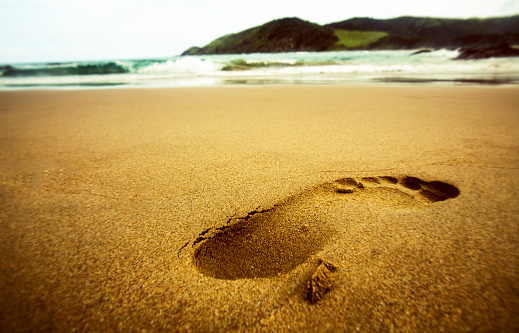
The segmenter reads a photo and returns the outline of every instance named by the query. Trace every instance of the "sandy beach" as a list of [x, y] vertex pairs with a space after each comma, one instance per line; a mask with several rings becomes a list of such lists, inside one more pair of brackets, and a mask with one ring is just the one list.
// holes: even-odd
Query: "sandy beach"
[[176, 332], [264, 331], [455, 332], [510, 332], [519, 330], [519, 88], [510, 86], [246, 86], [139, 89], [0, 91], [0, 332]]

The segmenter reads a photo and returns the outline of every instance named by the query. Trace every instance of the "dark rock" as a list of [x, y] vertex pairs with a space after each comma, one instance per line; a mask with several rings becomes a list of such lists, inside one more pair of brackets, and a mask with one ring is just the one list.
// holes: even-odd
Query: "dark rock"
[[431, 49], [421, 49], [413, 53], [411, 53], [411, 55], [415, 55], [423, 53], [428, 53], [434, 51]]
[[510, 47], [507, 43], [501, 43], [501, 44], [490, 46], [481, 46], [473, 47], [461, 48], [458, 56], [453, 60], [471, 60], [484, 59], [496, 57], [519, 57], [519, 49], [514, 48]]

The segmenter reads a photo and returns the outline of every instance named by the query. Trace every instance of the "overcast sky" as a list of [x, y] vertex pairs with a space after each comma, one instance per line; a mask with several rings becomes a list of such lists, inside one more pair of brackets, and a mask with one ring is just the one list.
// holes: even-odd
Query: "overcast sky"
[[241, 0], [31, 0], [0, 0], [0, 63], [117, 59], [127, 59], [153, 57], [167, 57], [177, 55], [191, 46], [202, 46], [223, 35], [241, 31], [282, 17], [295, 17], [321, 24], [336, 22], [355, 17], [390, 18], [401, 16], [453, 17], [459, 18], [507, 16], [519, 13], [519, 0], [371, 0], [350, 1], [340, 0], [257, 0], [253, 1]]

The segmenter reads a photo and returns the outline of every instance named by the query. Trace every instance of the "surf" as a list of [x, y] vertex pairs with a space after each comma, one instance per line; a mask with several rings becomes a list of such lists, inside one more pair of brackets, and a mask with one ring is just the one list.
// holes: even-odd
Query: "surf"
[[0, 89], [50, 88], [71, 89], [99, 87], [148, 87], [199, 86], [237, 84], [360, 84], [400, 83], [441, 84], [519, 84], [519, 58], [495, 58], [482, 60], [456, 61], [452, 60], [459, 54], [454, 50], [440, 50], [412, 55], [413, 49], [399, 51], [355, 51], [266, 53], [225, 55], [175, 56], [165, 58], [135, 59], [58, 63], [0, 64]]

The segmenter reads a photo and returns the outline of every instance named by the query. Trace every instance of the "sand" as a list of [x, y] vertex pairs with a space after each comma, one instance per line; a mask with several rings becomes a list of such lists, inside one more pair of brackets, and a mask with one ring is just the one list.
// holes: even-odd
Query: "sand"
[[118, 89], [69, 91], [0, 91], [0, 328], [1, 332], [38, 331], [113, 331], [128, 332], [191, 331], [313, 331], [410, 332], [519, 331], [519, 87], [350, 86], [231, 86], [227, 87], [153, 89]]

